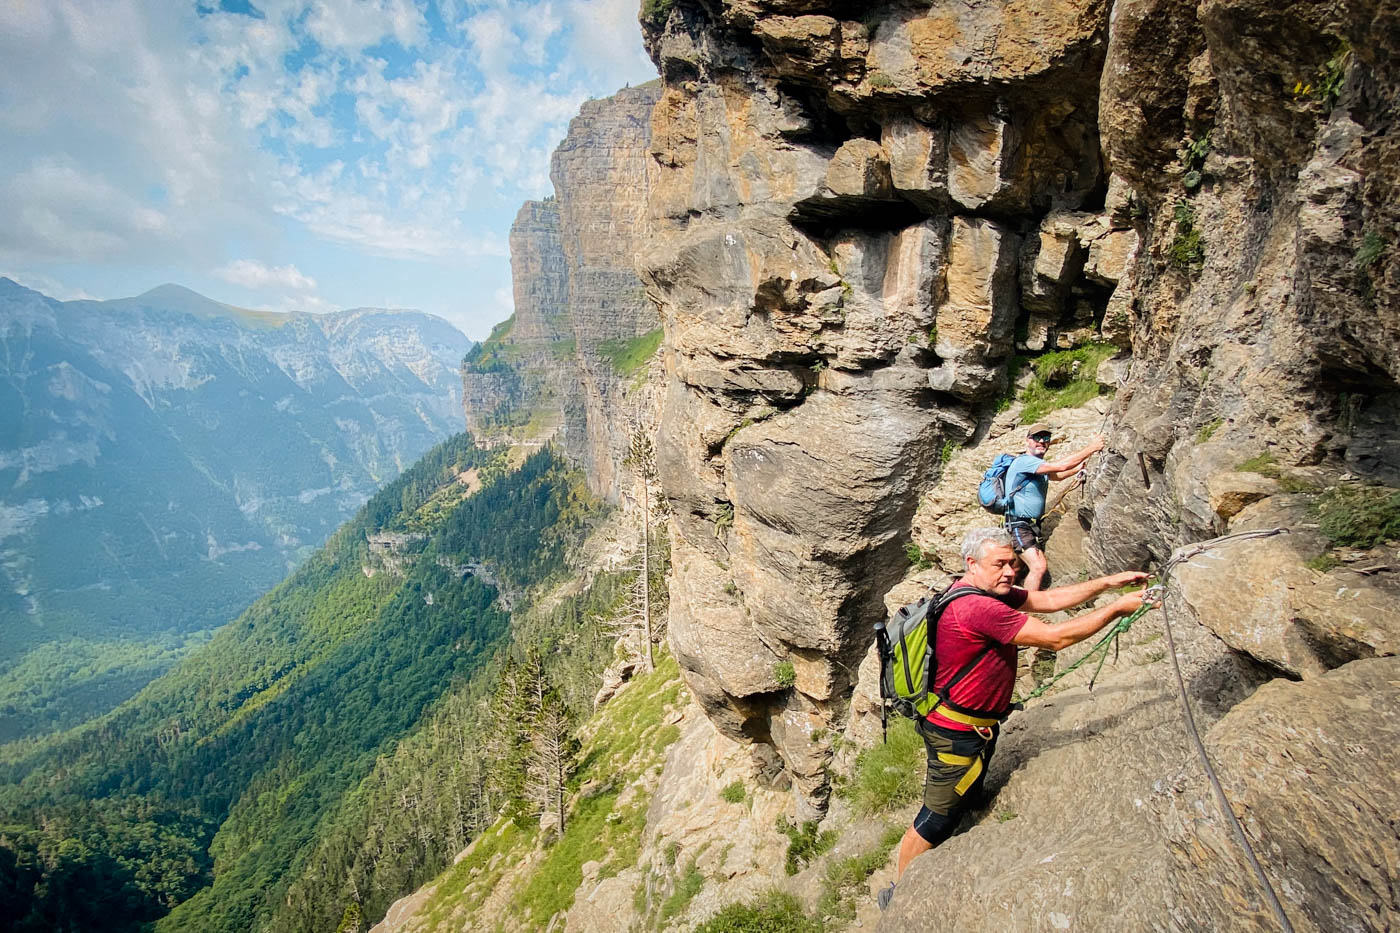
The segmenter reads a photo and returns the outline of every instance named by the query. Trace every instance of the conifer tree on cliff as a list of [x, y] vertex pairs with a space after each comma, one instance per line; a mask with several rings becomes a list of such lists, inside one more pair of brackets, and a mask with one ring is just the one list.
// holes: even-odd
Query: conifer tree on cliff
[[624, 624], [630, 623], [628, 616], [635, 616], [635, 624], [641, 628], [640, 637], [647, 672], [655, 669], [652, 645], [654, 635], [650, 594], [650, 533], [651, 487], [656, 479], [656, 472], [654, 446], [649, 436], [640, 428], [632, 434], [627, 455], [622, 463], [633, 471], [640, 492], [641, 538], [641, 567], [637, 587], [640, 605], [622, 617]]
[[573, 771], [580, 745], [573, 732], [573, 725], [567, 706], [556, 690], [546, 684], [541, 706], [533, 730], [526, 788], [526, 796], [540, 815], [555, 813], [558, 833], [562, 836], [566, 826], [565, 786]]

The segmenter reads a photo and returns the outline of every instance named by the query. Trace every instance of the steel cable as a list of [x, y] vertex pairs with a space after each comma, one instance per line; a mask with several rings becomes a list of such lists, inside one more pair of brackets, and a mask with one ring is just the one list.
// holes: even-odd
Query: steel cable
[[[1230, 804], [1206, 750], [1191, 709], [1165, 601], [1163, 597], [1158, 605], [1162, 610], [1165, 633], [1188, 733], [1211, 786], [1212, 794], [1218, 808], [1231, 827], [1234, 836], [1250, 865], [1281, 930], [1285, 933], [1295, 932], [1256, 854]], [[1118, 621], [1094, 647], [1064, 670], [1059, 672], [1019, 702], [1024, 703], [1037, 698], [1101, 651], [1099, 666], [1089, 684], [1090, 690], [1106, 658], [1108, 647], [1154, 605], [1146, 603], [1131, 614]], [[1162, 567], [1159, 586], [1164, 594], [1172, 571], [1179, 565], [1224, 544], [1288, 533], [1286, 527], [1233, 533], [1185, 547]]]
[[[1282, 930], [1286, 933], [1293, 933], [1293, 928], [1256, 854], [1230, 804], [1208, 755], [1198, 729], [1191, 709], [1164, 599], [1162, 607], [1165, 632], [1188, 732], [1210, 783], [1217, 806], [1231, 827], [1236, 840], [1244, 852], [1249, 863]], [[1172, 568], [1220, 544], [1244, 539], [1265, 537], [1288, 532], [1284, 527], [1270, 530], [1238, 533], [1221, 537], [1189, 548], [1169, 561], [1162, 569], [1162, 584], [1166, 587]]]

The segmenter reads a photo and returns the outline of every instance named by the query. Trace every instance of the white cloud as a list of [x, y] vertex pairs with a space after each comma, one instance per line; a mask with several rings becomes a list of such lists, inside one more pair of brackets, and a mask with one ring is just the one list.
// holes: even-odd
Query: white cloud
[[405, 164], [413, 170], [423, 170], [432, 166], [447, 151], [439, 144], [446, 134], [454, 130], [467, 104], [457, 77], [446, 63], [418, 61], [411, 74], [400, 78], [386, 79], [384, 62], [371, 60], [365, 72], [349, 86], [356, 95], [356, 115], [374, 137], [388, 144], [389, 148], [383, 161], [386, 167]]
[[261, 161], [225, 116], [217, 93], [189, 52], [194, 15], [179, 8], [154, 14], [132, 0], [46, 0], [44, 16], [32, 15], [31, 3], [11, 4], [0, 10], [0, 135], [0, 177], [4, 180], [8, 219], [0, 239], [0, 258], [44, 255], [59, 259], [129, 261], [194, 255], [206, 247], [210, 231], [232, 227], [257, 230], [257, 189], [248, 183]]
[[634, 0], [566, 0], [561, 5], [561, 16], [571, 28], [571, 58], [599, 80], [605, 80], [610, 76], [640, 76], [640, 80], [649, 80], [654, 76], [653, 67], [641, 44], [638, 22], [638, 2]]
[[3, 186], [4, 200], [9, 206], [9, 221], [0, 225], [0, 246], [8, 255], [24, 258], [71, 257], [86, 260], [104, 259], [125, 254], [131, 241], [145, 240], [168, 241], [173, 229], [168, 215], [144, 204], [103, 177], [86, 171], [66, 159], [42, 159], [10, 178]]
[[653, 74], [642, 54], [634, 0], [436, 0], [447, 37], [427, 13], [429, 0], [257, 0], [258, 16], [206, 11], [187, 3], [151, 5], [145, 0], [4, 0], [0, 5], [0, 193], [6, 216], [0, 228], [0, 267], [76, 282], [62, 263], [144, 264], [163, 270], [209, 270], [233, 255], [258, 255], [218, 269], [223, 281], [291, 296], [265, 298], [314, 311], [318, 289], [353, 302], [324, 251], [314, 260], [317, 282], [298, 270], [312, 265], [290, 250], [310, 238], [374, 257], [423, 263], [423, 276], [460, 275], [463, 265], [491, 269], [491, 286], [502, 280], [507, 227], [521, 199], [549, 194], [549, 157], [581, 102]]
[[314, 291], [316, 287], [316, 280], [304, 274], [293, 265], [270, 266], [251, 260], [236, 260], [217, 270], [212, 274], [226, 281], [256, 290], [272, 288], [287, 289], [300, 292]]
[[311, 203], [287, 211], [318, 235], [332, 241], [356, 247], [368, 254], [389, 258], [422, 260], [476, 257], [505, 257], [509, 255], [508, 247], [503, 237], [491, 231], [480, 234], [465, 233], [458, 224], [445, 227], [396, 219], [379, 210], [366, 198], [341, 198], [331, 202]]
[[423, 15], [410, 0], [315, 0], [305, 22], [306, 31], [326, 48], [339, 51], [357, 52], [391, 38], [407, 49], [420, 45], [426, 35], [427, 25]]

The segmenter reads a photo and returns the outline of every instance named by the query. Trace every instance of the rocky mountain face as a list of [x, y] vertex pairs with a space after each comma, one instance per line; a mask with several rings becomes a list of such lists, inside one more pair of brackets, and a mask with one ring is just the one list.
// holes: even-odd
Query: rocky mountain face
[[643, 374], [660, 341], [660, 324], [637, 275], [634, 258], [651, 232], [647, 194], [651, 110], [661, 92], [658, 83], [624, 90], [609, 99], [586, 102], [553, 156], [550, 170], [556, 197], [523, 205], [510, 232], [515, 312], [463, 363], [462, 376], [467, 423], [480, 444], [520, 443], [534, 445], [555, 439], [571, 459], [584, 465], [594, 491], [616, 502], [626, 484], [618, 474], [635, 426], [654, 423], [655, 402]]
[[[444, 321], [418, 313], [362, 309], [317, 316], [263, 314], [230, 308], [176, 286], [163, 286], [134, 299], [58, 302], [4, 279], [0, 283], [0, 422], [0, 606], [5, 634], [0, 664], [10, 670], [28, 650], [45, 643], [101, 645], [211, 628], [224, 622], [316, 547], [380, 486], [461, 425], [457, 365], [472, 343]], [[24, 712], [10, 709], [0, 736], [25, 732]]]
[[[1188, 684], [1252, 831], [1298, 924], [1314, 929], [1382, 929], [1397, 909], [1394, 860], [1370, 857], [1396, 844], [1388, 794], [1359, 815], [1301, 781], [1314, 760], [1332, 787], [1376, 787], [1394, 766], [1376, 738], [1396, 727], [1382, 683], [1397, 672], [1396, 552], [1384, 536], [1349, 552], [1327, 528], [1335, 504], [1390, 501], [1398, 481], [1395, 250], [1397, 5], [1213, 1], [1195, 5], [1148, 0], [857, 5], [779, 0], [675, 0], [644, 12], [644, 33], [666, 87], [653, 113], [653, 231], [639, 262], [664, 324], [668, 379], [657, 444], [661, 482], [673, 510], [670, 640], [690, 689], [722, 735], [778, 752], [804, 820], [827, 812], [831, 736], [860, 726], [873, 621], [906, 571], [910, 534], [956, 571], [956, 531], [987, 519], [970, 506], [976, 475], [996, 450], [1020, 445], [1004, 409], [1014, 357], [1102, 342], [1118, 352], [1096, 375], [1113, 399], [1069, 431], [1109, 436], [1084, 492], [1051, 537], [1052, 572], [1065, 576], [1162, 562], [1179, 546], [1236, 530], [1282, 526], [1294, 533], [1196, 562], [1178, 571], [1168, 609], [1184, 636]], [[983, 827], [920, 862], [884, 929], [915, 929], [956, 878], [957, 921], [979, 928], [1026, 929], [1117, 917], [1127, 929], [1199, 929], [1227, 915], [1264, 928], [1271, 922], [1184, 742], [1169, 680], [1146, 660], [1107, 701], [1086, 694], [1021, 718], [999, 752], [1007, 792], [1044, 817]], [[1087, 773], [1113, 801], [1092, 818], [1122, 849], [1091, 832], [1075, 845], [1053, 821], [1083, 804]], [[1320, 828], [1334, 819], [1364, 851], [1340, 851]], [[1315, 707], [1326, 695], [1359, 713], [1338, 719]], [[1125, 861], [1147, 871], [1147, 884], [1117, 878]], [[1010, 876], [1026, 897], [1004, 897]]]
[[[1074, 0], [860, 4], [812, 0], [666, 0], [642, 5], [642, 32], [663, 79], [647, 138], [651, 160], [630, 182], [647, 196], [647, 235], [633, 243], [640, 278], [665, 330], [655, 455], [671, 518], [669, 643], [693, 703], [661, 770], [626, 785], [651, 800], [634, 869], [601, 852], [549, 929], [692, 928], [719, 909], [778, 886], [815, 914], [812, 929], [926, 930], [932, 908], [942, 923], [994, 930], [1280, 928], [1203, 771], [1182, 714], [1189, 708], [1228, 800], [1295, 930], [1390, 930], [1400, 909], [1394, 782], [1400, 591], [1396, 221], [1398, 5], [1388, 2], [1264, 4], [1261, 0]], [[831, 791], [860, 781], [863, 753], [882, 741], [870, 623], [959, 573], [962, 533], [994, 521], [974, 503], [977, 479], [995, 454], [1020, 449], [1029, 422], [1046, 421], [1066, 453], [1104, 433], [1108, 445], [1046, 523], [1053, 581], [1162, 565], [1181, 549], [1231, 532], [1284, 530], [1268, 538], [1224, 543], [1173, 568], [1164, 607], [1127, 632], [1103, 669], [1081, 668], [1006, 723], [990, 773], [991, 800], [951, 842], [916, 860], [883, 916], [869, 897], [895, 874], [879, 857], [918, 806], [905, 796], [892, 809]], [[560, 209], [544, 203], [521, 211], [516, 308], [571, 288], [538, 258], [576, 234]], [[547, 848], [512, 863], [488, 844], [461, 857], [487, 860], [498, 898], [526, 889]], [[531, 379], [551, 380], [545, 347], [575, 350], [563, 322], [533, 310]], [[802, 825], [808, 854], [829, 832], [836, 848], [787, 877]], [[520, 395], [534, 400], [578, 381], [569, 359], [564, 382]], [[870, 890], [849, 901], [853, 858]], [[576, 418], [557, 397], [546, 408], [557, 425]], [[438, 887], [471, 901], [473, 888], [448, 877]], [[788, 905], [774, 928], [808, 929]], [[447, 928], [431, 910], [407, 928]], [[1084, 656], [1086, 644], [1061, 654], [1061, 670]]]

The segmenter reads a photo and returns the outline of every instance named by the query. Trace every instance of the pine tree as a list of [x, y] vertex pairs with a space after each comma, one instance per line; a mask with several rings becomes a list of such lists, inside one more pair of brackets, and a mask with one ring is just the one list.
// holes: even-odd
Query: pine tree
[[642, 558], [638, 584], [640, 605], [631, 608], [623, 618], [630, 625], [634, 624], [640, 627], [640, 634], [647, 672], [653, 671], [655, 666], [652, 648], [654, 632], [650, 594], [650, 548], [651, 488], [657, 477], [654, 447], [650, 437], [643, 430], [639, 429], [631, 435], [628, 453], [623, 463], [632, 470], [640, 493], [641, 549]]
[[566, 824], [565, 788], [575, 766], [580, 745], [575, 735], [567, 706], [555, 689], [546, 688], [539, 713], [533, 728], [526, 793], [536, 812], [542, 816], [551, 813], [555, 814], [558, 832], [562, 837]]

